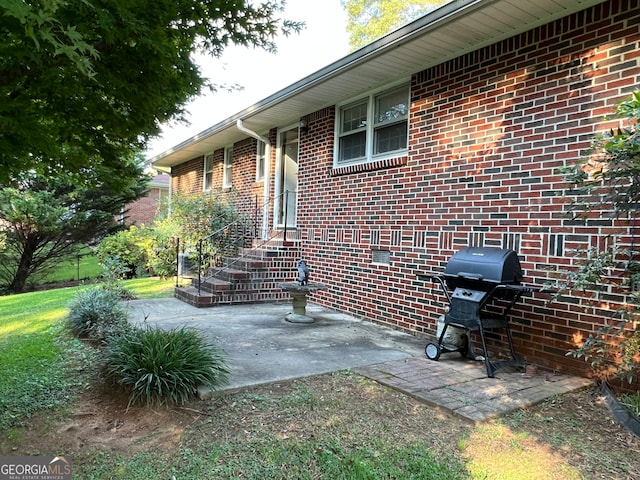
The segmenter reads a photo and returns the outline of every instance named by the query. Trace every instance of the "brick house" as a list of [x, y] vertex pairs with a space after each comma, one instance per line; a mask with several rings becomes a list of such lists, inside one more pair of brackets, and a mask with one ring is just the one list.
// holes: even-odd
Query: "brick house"
[[147, 195], [125, 206], [124, 211], [125, 213], [120, 217], [120, 221], [127, 225], [150, 226], [162, 205], [167, 202], [169, 196], [170, 176], [166, 174], [159, 173], [154, 176], [149, 183], [149, 190]]
[[[596, 133], [613, 125], [605, 121], [619, 99], [627, 97], [640, 85], [640, 0], [478, 0], [463, 0], [449, 3], [219, 123], [152, 159], [156, 167], [170, 168], [172, 191], [182, 193], [231, 190], [248, 206], [258, 198], [267, 206], [262, 217], [263, 236], [287, 226], [295, 229], [295, 241], [291, 243], [291, 258], [308, 258], [314, 279], [331, 287], [314, 295], [313, 302], [418, 335], [433, 334], [443, 301], [437, 290], [415, 278], [418, 272], [440, 271], [452, 253], [467, 245], [511, 248], [519, 253], [527, 282], [541, 287], [571, 264], [574, 249], [600, 245], [606, 236], [622, 228], [606, 218], [575, 222], [564, 214], [572, 195], [557, 168], [576, 161]], [[606, 303], [573, 298], [552, 302], [539, 294], [518, 304], [512, 316], [516, 351], [529, 362], [572, 373], [588, 375], [588, 364], [564, 355], [578, 337], [586, 335], [611, 316], [609, 307], [625, 300], [622, 295], [610, 291]], [[284, 191], [298, 192], [284, 200]]]

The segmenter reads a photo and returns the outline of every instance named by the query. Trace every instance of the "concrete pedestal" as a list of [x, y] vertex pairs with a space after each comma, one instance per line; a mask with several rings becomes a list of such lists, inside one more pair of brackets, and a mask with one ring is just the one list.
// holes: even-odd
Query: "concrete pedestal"
[[306, 314], [307, 295], [315, 291], [324, 290], [327, 288], [324, 284], [314, 283], [310, 283], [305, 285], [301, 285], [297, 282], [284, 282], [277, 285], [281, 288], [289, 292], [292, 298], [292, 302], [293, 312], [290, 313], [284, 318], [288, 321], [294, 323], [313, 323], [314, 319]]

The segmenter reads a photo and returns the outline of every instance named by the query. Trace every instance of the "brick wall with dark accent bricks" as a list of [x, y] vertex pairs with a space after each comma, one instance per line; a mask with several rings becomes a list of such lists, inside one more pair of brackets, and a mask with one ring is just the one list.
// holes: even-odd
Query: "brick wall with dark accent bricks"
[[[408, 154], [371, 164], [333, 168], [335, 107], [327, 107], [304, 117], [309, 128], [300, 134], [297, 235], [312, 272], [312, 280], [328, 284], [329, 290], [315, 293], [314, 302], [394, 328], [420, 334], [433, 334], [444, 303], [439, 288], [417, 280], [417, 273], [442, 271], [452, 253], [468, 245], [511, 248], [519, 252], [527, 283], [541, 287], [573, 265], [574, 251], [603, 244], [611, 233], [630, 246], [636, 236], [623, 225], [606, 219], [573, 220], [565, 214], [573, 195], [558, 168], [578, 160], [596, 133], [617, 124], [604, 118], [613, 113], [616, 101], [626, 97], [640, 85], [640, 9], [639, 0], [612, 0], [412, 75]], [[550, 294], [528, 297], [515, 309], [513, 326], [516, 351], [528, 361], [554, 369], [585, 375], [589, 373], [588, 363], [564, 355], [580, 336], [588, 335], [611, 316], [612, 309], [624, 299], [624, 292], [610, 291], [598, 301], [592, 298], [564, 297], [552, 303]], [[243, 202], [257, 191], [251, 181], [255, 140], [235, 146], [233, 181]], [[172, 169], [174, 191], [202, 191], [202, 157]], [[275, 151], [271, 155], [272, 191], [274, 183]], [[276, 128], [269, 135], [275, 146]]]
[[[299, 227], [306, 257], [313, 269], [313, 280], [329, 284], [329, 291], [316, 294], [316, 302], [399, 329], [420, 333], [433, 333], [444, 302], [438, 289], [415, 278], [418, 272], [441, 271], [451, 254], [467, 245], [512, 248], [520, 253], [527, 282], [541, 287], [571, 264], [574, 251], [601, 243], [606, 236], [621, 230], [609, 220], [576, 221], [564, 215], [572, 195], [558, 168], [578, 159], [596, 133], [614, 125], [603, 118], [613, 112], [616, 101], [629, 95], [640, 83], [640, 9], [637, 1], [610, 1], [418, 73], [412, 75], [409, 154], [377, 164], [333, 169], [334, 108], [328, 108], [307, 117], [309, 130], [300, 140]], [[564, 356], [577, 335], [587, 335], [611, 315], [611, 307], [624, 297], [618, 292], [610, 292], [606, 302], [572, 298], [550, 302], [550, 294], [527, 297], [514, 313], [514, 339], [517, 352], [533, 363], [579, 374], [589, 373], [587, 363]]]

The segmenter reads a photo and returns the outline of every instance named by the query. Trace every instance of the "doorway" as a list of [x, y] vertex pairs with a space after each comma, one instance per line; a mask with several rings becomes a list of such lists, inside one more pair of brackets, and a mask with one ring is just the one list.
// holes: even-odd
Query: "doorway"
[[276, 175], [276, 184], [275, 219], [275, 223], [278, 228], [290, 228], [296, 226], [297, 191], [298, 183], [298, 151], [299, 143], [298, 126], [279, 132], [277, 148], [278, 148], [278, 159]]

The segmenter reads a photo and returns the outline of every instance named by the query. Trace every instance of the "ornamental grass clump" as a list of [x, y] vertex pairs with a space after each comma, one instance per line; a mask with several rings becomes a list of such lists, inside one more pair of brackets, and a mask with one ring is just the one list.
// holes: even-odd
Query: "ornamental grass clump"
[[77, 292], [69, 306], [68, 325], [77, 336], [105, 342], [112, 336], [117, 336], [131, 328], [128, 319], [128, 314], [117, 292], [100, 286]]
[[107, 373], [117, 384], [130, 391], [129, 406], [135, 403], [144, 403], [148, 405], [183, 404], [195, 396], [199, 386], [215, 389], [227, 383], [229, 371], [221, 350], [211, 345], [195, 330], [183, 327], [167, 330], [149, 326], [133, 330], [119, 337], [115, 337], [108, 343], [105, 356]]

